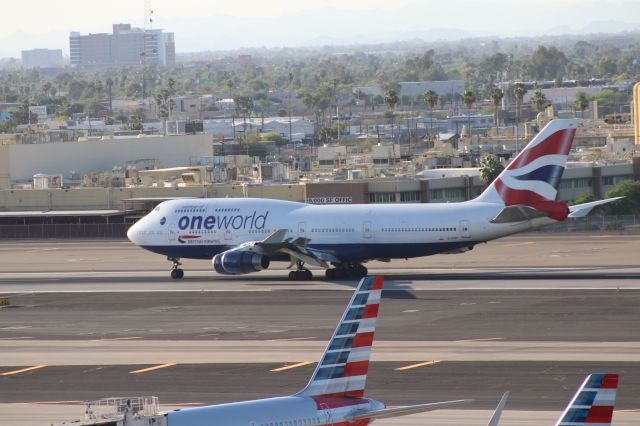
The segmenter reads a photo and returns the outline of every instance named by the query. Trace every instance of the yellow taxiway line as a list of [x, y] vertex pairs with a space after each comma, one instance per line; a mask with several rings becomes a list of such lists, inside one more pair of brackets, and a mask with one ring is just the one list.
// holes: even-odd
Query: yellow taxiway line
[[287, 370], [304, 366], [311, 364], [315, 363], [314, 362], [308, 361], [298, 363], [294, 364], [285, 366], [278, 368], [269, 370], [272, 372], [279, 372]]
[[36, 365], [38, 366], [34, 366], [17, 370], [10, 371], [2, 373], [0, 373], [0, 376], [8, 376], [22, 373], [39, 369], [46, 367], [46, 365]]
[[162, 364], [147, 368], [131, 371], [128, 373], [133, 374], [137, 374], [144, 373], [157, 370], [160, 369], [170, 367], [176, 365], [176, 363], [164, 363], [166, 364]]
[[428, 366], [437, 364], [443, 362], [439, 360], [431, 360], [433, 361], [428, 361], [424, 362], [401, 367], [394, 369], [396, 371], [403, 371], [407, 370], [424, 366]]

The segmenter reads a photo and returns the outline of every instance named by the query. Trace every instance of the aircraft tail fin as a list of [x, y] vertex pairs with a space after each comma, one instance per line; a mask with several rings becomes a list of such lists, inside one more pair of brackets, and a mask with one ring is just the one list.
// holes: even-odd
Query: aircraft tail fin
[[307, 386], [296, 395], [303, 396], [326, 397], [362, 397], [364, 393], [376, 323], [383, 284], [383, 276], [368, 276], [361, 280], [348, 305], [324, 353]]
[[[566, 218], [566, 204], [555, 201], [558, 191], [560, 182], [577, 128], [577, 119], [556, 119], [548, 123], [502, 172], [476, 200], [509, 206], [514, 205], [523, 205], [543, 211], [550, 211], [549, 216], [553, 218], [559, 210], [564, 216], [560, 220]], [[556, 203], [561, 203], [563, 208], [559, 209]]]
[[615, 374], [608, 374], [596, 373], [588, 376], [583, 383], [557, 422], [555, 426], [579, 426], [583, 425], [604, 426], [611, 426], [619, 375]]

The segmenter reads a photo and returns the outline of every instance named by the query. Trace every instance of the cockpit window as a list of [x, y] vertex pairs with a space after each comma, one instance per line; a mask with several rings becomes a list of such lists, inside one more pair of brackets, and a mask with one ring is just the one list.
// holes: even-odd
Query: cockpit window
[[160, 206], [158, 206], [152, 211], [157, 212], [161, 211], [160, 210]]

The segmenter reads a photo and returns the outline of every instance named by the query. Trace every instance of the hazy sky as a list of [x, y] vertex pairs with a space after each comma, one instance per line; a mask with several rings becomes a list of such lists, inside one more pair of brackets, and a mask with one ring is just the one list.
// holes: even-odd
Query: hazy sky
[[[526, 35], [597, 30], [640, 30], [640, 0], [383, 0], [152, 0], [154, 27], [176, 32], [176, 51], [183, 52], [254, 46], [294, 46], [325, 43], [386, 41], [416, 36], [433, 29], [459, 29], [470, 35]], [[20, 50], [39, 47], [60, 48], [68, 54], [68, 32], [75, 30], [83, 33], [110, 32], [112, 23], [128, 22], [138, 26], [143, 25], [144, 0], [112, 0], [101, 2], [90, 0], [33, 0], [13, 3], [3, 8], [0, 30], [0, 56], [19, 56]]]

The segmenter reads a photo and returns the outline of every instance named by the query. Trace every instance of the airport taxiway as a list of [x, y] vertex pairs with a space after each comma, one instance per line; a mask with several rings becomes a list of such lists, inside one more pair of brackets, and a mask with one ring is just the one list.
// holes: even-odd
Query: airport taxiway
[[[209, 270], [209, 262], [184, 260], [185, 280], [169, 280], [166, 260], [124, 241], [88, 241], [5, 241], [0, 244], [3, 267], [0, 276], [0, 298], [8, 298], [12, 305], [0, 309], [0, 404], [0, 424], [30, 425], [51, 423], [58, 411], [81, 414], [83, 409], [56, 403], [110, 396], [154, 394], [167, 404], [220, 402], [290, 393], [304, 385], [356, 282], [329, 282], [320, 277], [311, 282], [289, 283], [281, 266], [250, 276], [220, 277]], [[480, 246], [466, 254], [369, 264], [370, 272], [387, 276], [368, 389], [369, 395], [396, 404], [474, 397], [479, 403], [466, 409], [377, 422], [382, 425], [417, 424], [485, 424], [502, 391], [513, 391], [503, 425], [551, 424], [586, 374], [600, 369], [622, 374], [615, 425], [640, 424], [640, 337], [637, 330], [640, 301], [640, 239], [637, 235], [597, 234], [523, 234]], [[44, 406], [55, 416], [47, 422], [36, 423]], [[33, 409], [32, 419], [22, 412]]]

